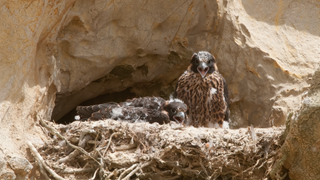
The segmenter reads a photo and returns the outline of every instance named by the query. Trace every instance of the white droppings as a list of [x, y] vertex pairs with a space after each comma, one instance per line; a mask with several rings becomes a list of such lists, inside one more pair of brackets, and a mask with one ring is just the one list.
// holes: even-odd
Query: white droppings
[[123, 115], [122, 110], [122, 108], [116, 108], [112, 109], [112, 114], [111, 112], [112, 118], [118, 117]]
[[218, 89], [214, 88], [211, 87], [210, 91], [211, 95], [212, 95], [216, 94], [217, 90]]
[[207, 98], [207, 103], [208, 103], [212, 100], [213, 96], [213, 95], [217, 93], [217, 89], [215, 88], [210, 87], [210, 92], [208, 100]]
[[312, 102], [312, 100], [308, 97], [306, 97], [302, 102], [302, 104], [307, 105], [311, 104]]
[[127, 106], [129, 106], [133, 103], [131, 102], [125, 102], [126, 107]]
[[186, 124], [187, 125], [191, 125], [192, 123], [192, 116], [191, 111], [188, 116], [188, 118]]
[[223, 121], [223, 123], [222, 128], [225, 129], [229, 129], [229, 122], [225, 121]]
[[73, 118], [76, 120], [80, 120], [80, 117], [81, 116], [77, 115]]
[[[213, 122], [209, 122], [208, 125], [209, 128], [214, 128], [221, 129], [221, 128], [217, 122], [211, 123]], [[229, 129], [229, 123], [227, 121], [223, 121], [222, 129]]]
[[223, 101], [226, 103], [225, 97], [223, 92]]

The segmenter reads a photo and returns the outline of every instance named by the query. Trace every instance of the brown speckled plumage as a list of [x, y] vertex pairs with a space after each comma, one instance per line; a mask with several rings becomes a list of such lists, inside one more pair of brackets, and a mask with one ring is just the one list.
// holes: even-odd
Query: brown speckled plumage
[[133, 122], [140, 121], [144, 121], [152, 123], [157, 121], [159, 124], [168, 123], [171, 121], [175, 121], [178, 123], [183, 123], [188, 116], [184, 113], [187, 111], [187, 107], [185, 103], [178, 99], [171, 99], [167, 101], [159, 97], [144, 97], [131, 99], [121, 103], [110, 102], [102, 104], [87, 106], [78, 106], [76, 109], [79, 116], [80, 120], [99, 120], [104, 119], [125, 120]]
[[[208, 52], [201, 51], [197, 54], [195, 53], [192, 58], [191, 64], [186, 71], [182, 74], [178, 80], [175, 95], [180, 99], [186, 103], [188, 107], [189, 125], [192, 125], [196, 127], [211, 127], [216, 121], [221, 128], [224, 121], [229, 121], [229, 101], [227, 85], [225, 80], [221, 74], [217, 70], [214, 57]], [[200, 64], [203, 63], [203, 66]]]

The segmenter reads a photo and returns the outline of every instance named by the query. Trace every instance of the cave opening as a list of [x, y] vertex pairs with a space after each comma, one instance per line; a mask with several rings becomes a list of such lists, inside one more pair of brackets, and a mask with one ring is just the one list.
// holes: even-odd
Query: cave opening
[[[118, 103], [138, 96], [136, 94], [132, 92], [132, 87], [128, 88], [123, 91], [118, 92], [110, 93], [103, 94], [91, 99], [85, 101], [79, 104], [78, 106], [85, 106], [97, 104], [100, 104], [108, 102], [116, 102]], [[74, 108], [62, 117], [55, 122], [57, 123], [64, 124], [68, 124], [73, 122], [75, 121], [74, 117], [77, 115], [76, 111], [76, 107], [74, 107]]]

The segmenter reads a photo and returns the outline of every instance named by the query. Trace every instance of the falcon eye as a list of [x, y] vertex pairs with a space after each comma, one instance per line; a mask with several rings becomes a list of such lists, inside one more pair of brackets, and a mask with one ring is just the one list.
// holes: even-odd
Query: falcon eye
[[200, 63], [198, 59], [195, 60], [195, 65], [199, 65], [199, 63]]
[[175, 109], [171, 109], [171, 112], [175, 114], [176, 112], [176, 110]]
[[211, 58], [208, 62], [208, 64], [212, 64], [213, 62], [213, 60]]

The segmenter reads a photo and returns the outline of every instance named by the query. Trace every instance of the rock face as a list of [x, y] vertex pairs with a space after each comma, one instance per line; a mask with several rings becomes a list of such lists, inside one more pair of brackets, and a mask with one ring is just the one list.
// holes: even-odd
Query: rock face
[[222, 2], [208, 1], [179, 1], [151, 2], [147, 1], [105, 2], [93, 3], [77, 1], [70, 11], [66, 25], [61, 29], [51, 52], [57, 67], [57, 73], [58, 91], [55, 109], [53, 113], [53, 119], [57, 120], [77, 105], [84, 101], [106, 93], [121, 92], [128, 88], [137, 96], [156, 95], [167, 97], [173, 91], [177, 77], [186, 69], [193, 51], [208, 50], [216, 56], [220, 71], [225, 77], [229, 85], [232, 104], [231, 111], [232, 126], [239, 127], [252, 124], [256, 126], [264, 127], [284, 124], [287, 112], [298, 106], [300, 94], [307, 90], [308, 85], [306, 81], [314, 71], [319, 58], [318, 49], [320, 41], [318, 28], [320, 24], [318, 17], [319, 9], [313, 2], [291, 2], [287, 1], [273, 2], [253, 2], [245, 0], [241, 2], [226, 1]]
[[11, 168], [15, 173], [16, 176], [17, 174], [17, 179], [26, 180], [28, 179], [28, 176], [33, 167], [30, 163], [29, 161], [24, 158], [18, 157], [12, 157], [8, 162]]
[[299, 110], [296, 111], [288, 116], [287, 129], [286, 128], [287, 133], [286, 140], [283, 147], [283, 166], [289, 170], [289, 176], [291, 180], [307, 179], [306, 180], [320, 179], [320, 165], [319, 161], [320, 157], [320, 134], [319, 130], [320, 126], [320, 88], [319, 84], [320, 80], [320, 67], [316, 72], [313, 78], [311, 87], [309, 92], [302, 102], [302, 105]]
[[44, 136], [42, 131], [36, 124], [37, 117], [50, 118], [54, 104], [55, 94], [57, 90], [53, 82], [57, 79], [55, 75], [56, 69], [54, 69], [54, 62], [49, 59], [51, 53], [45, 51], [51, 40], [55, 41], [57, 33], [62, 26], [67, 15], [74, 4], [74, 1], [9, 1], [0, 1], [0, 14], [1, 18], [0, 31], [0, 56], [1, 62], [0, 69], [1, 73], [0, 84], [0, 159], [3, 154], [9, 155], [16, 154], [25, 155], [25, 143], [29, 140], [36, 144], [41, 143]]
[[106, 93], [129, 92], [137, 96], [153, 95], [167, 97], [174, 90], [175, 82], [188, 65], [193, 52], [205, 49], [216, 56], [220, 72], [226, 79], [229, 85], [231, 101], [231, 118], [233, 127], [241, 127], [251, 124], [262, 127], [284, 124], [287, 112], [299, 105], [302, 93], [308, 89], [308, 80], [315, 70], [319, 60], [320, 35], [319, 2], [311, 1], [274, 1], [256, 2], [247, 0], [237, 1], [194, 1], [190, 0], [160, 1], [131, 0], [127, 1], [84, 1], [67, 0], [45, 1], [4, 1], [0, 3], [1, 10], [0, 39], [1, 77], [0, 104], [0, 147], [5, 154], [16, 153], [21, 154], [26, 140], [31, 140], [35, 143], [41, 143], [44, 137], [40, 128], [36, 126], [37, 118], [41, 118], [58, 120], [80, 103]]
[[23, 180], [27, 180], [31, 171], [33, 167], [27, 159], [20, 157], [8, 157], [6, 161], [5, 158], [1, 158], [0, 159], [0, 179], [11, 180], [16, 180], [14, 179]]

